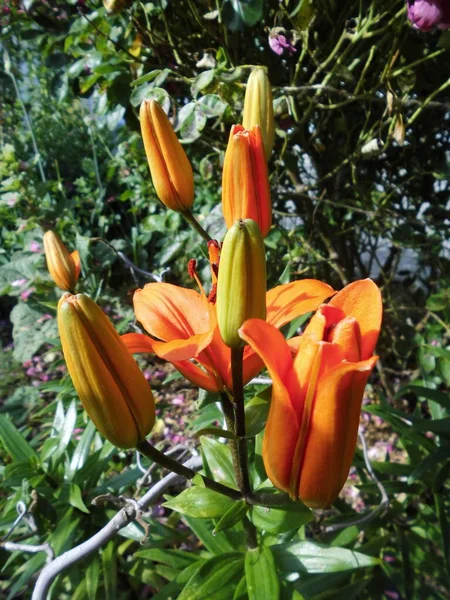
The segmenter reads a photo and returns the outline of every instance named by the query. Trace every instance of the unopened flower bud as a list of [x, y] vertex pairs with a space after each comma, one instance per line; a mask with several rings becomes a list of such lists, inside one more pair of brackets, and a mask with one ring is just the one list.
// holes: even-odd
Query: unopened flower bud
[[272, 212], [268, 173], [260, 127], [255, 125], [250, 132], [240, 125], [234, 125], [231, 130], [224, 161], [222, 181], [222, 208], [226, 224], [229, 229], [238, 219], [251, 219], [257, 223], [264, 238], [270, 230], [272, 220]]
[[246, 320], [252, 318], [266, 319], [266, 269], [264, 245], [258, 225], [250, 219], [241, 219], [230, 228], [225, 237], [222, 248], [221, 253], [217, 287], [217, 316], [219, 328], [222, 338], [226, 345], [232, 348], [242, 347], [243, 342], [238, 333], [239, 329]]
[[142, 136], [152, 178], [157, 195], [163, 204], [170, 209], [179, 212], [187, 211], [191, 208], [194, 198], [194, 183], [192, 167], [179, 141], [165, 112], [155, 100], [144, 100], [140, 109], [140, 119]]
[[108, 318], [94, 301], [82, 294], [63, 294], [58, 306], [58, 324], [62, 347], [68, 370], [84, 408], [100, 433], [114, 445], [123, 448], [134, 448], [153, 428], [155, 412], [153, 396], [150, 387], [131, 354]]
[[48, 269], [51, 276], [56, 285], [61, 289], [65, 291], [74, 291], [80, 272], [80, 260], [78, 251], [74, 251], [71, 255], [56, 232], [48, 231], [43, 235], [44, 248]]
[[247, 83], [244, 105], [243, 124], [244, 128], [250, 130], [257, 125], [260, 127], [263, 141], [266, 159], [268, 161], [271, 154], [274, 142], [274, 121], [272, 92], [270, 82], [265, 69], [261, 68], [257, 68], [251, 73]]

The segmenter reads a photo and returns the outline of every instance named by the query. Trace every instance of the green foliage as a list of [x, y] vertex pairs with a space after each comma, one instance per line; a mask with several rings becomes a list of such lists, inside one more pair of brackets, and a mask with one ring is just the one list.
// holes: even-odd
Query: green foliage
[[[300, 502], [267, 507], [229, 499], [202, 486], [202, 477], [181, 492], [174, 486], [161, 515], [155, 509], [122, 530], [102, 550], [62, 573], [53, 587], [53, 597], [82, 599], [177, 598], [379, 599], [389, 592], [408, 599], [446, 598], [450, 575], [449, 496], [450, 401], [447, 393], [450, 379], [448, 248], [449, 135], [447, 95], [450, 72], [448, 32], [419, 33], [407, 24], [404, 1], [246, 0], [159, 2], [129, 2], [108, 14], [99, 0], [55, 2], [13, 1], [1, 15], [0, 234], [0, 310], [2, 318], [0, 376], [0, 534], [2, 541], [49, 545], [57, 556], [92, 536], [116, 513], [116, 506], [92, 501], [103, 495], [141, 497], [147, 486], [131, 452], [118, 451], [100, 437], [82, 412], [64, 368], [54, 315], [59, 295], [46, 270], [42, 247], [43, 231], [56, 229], [71, 251], [79, 249], [83, 270], [79, 289], [95, 298], [109, 313], [121, 334], [134, 330], [129, 291], [150, 282], [153, 273], [175, 283], [188, 283], [187, 261], [196, 257], [201, 280], [210, 277], [205, 251], [179, 214], [167, 211], [156, 199], [138, 130], [138, 106], [144, 98], [156, 98], [168, 112], [193, 165], [196, 187], [194, 213], [214, 238], [223, 239], [224, 228], [220, 210], [220, 174], [230, 126], [241, 119], [245, 84], [252, 65], [265, 65], [273, 85], [277, 140], [269, 166], [275, 225], [266, 240], [269, 286], [303, 277], [318, 277], [339, 289], [349, 281], [370, 276], [382, 287], [385, 309], [383, 333], [377, 351], [381, 358], [365, 410], [364, 426], [376, 482], [360, 449], [356, 452], [353, 488], [361, 504], [340, 498], [330, 510], [314, 513]], [[236, 490], [232, 451], [235, 434], [225, 434], [219, 395], [204, 394], [181, 426], [166, 416], [171, 402], [164, 390], [184, 390], [185, 382], [166, 372], [164, 384], [151, 380], [157, 390], [162, 447], [168, 450], [167, 429], [178, 427], [192, 449], [194, 433], [199, 435], [205, 474]], [[269, 408], [270, 392], [251, 385], [245, 407], [252, 481], [258, 492], [277, 495], [267, 478], [261, 459], [262, 436]], [[0, 596], [28, 598], [47, 554], [1, 550]], [[297, 49], [279, 56], [271, 51], [267, 37], [283, 34]], [[244, 532], [253, 526], [257, 546], [247, 551]], [[286, 328], [287, 337], [294, 336], [304, 318]], [[142, 359], [142, 366], [156, 371], [159, 364]], [[381, 487], [390, 501], [380, 507]], [[158, 469], [150, 474], [154, 482], [163, 474]], [[140, 270], [131, 271], [124, 257]]]

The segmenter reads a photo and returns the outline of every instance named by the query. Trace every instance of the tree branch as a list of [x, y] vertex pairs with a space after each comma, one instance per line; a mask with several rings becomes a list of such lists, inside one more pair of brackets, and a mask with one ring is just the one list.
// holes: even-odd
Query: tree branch
[[[139, 516], [138, 512], [144, 510], [158, 499], [167, 488], [176, 483], [183, 478], [174, 473], [170, 473], [153, 486], [142, 498], [135, 503], [129, 504], [118, 512], [109, 523], [93, 536], [84, 542], [61, 555], [44, 567], [37, 580], [31, 600], [46, 600], [48, 591], [56, 577], [62, 572], [75, 563], [98, 550], [114, 537], [119, 531]], [[202, 465], [201, 457], [195, 457], [183, 464], [187, 468], [198, 471]]]

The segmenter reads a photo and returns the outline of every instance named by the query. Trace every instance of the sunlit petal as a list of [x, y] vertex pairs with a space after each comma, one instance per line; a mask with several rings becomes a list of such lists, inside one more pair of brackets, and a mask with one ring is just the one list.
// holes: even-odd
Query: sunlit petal
[[333, 297], [329, 304], [341, 308], [347, 316], [352, 316], [358, 321], [361, 333], [361, 359], [364, 360], [372, 355], [376, 345], [380, 331], [382, 316], [382, 302], [380, 290], [374, 282], [370, 279], [366, 279], [351, 283]]
[[309, 312], [316, 310], [323, 301], [333, 295], [336, 292], [328, 285], [315, 279], [306, 279], [277, 286], [266, 293], [267, 313], [267, 322], [279, 328], [297, 317]]

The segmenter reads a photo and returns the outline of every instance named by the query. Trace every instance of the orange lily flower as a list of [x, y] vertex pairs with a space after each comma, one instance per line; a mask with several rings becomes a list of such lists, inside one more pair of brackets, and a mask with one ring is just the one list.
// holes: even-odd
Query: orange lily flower
[[375, 283], [367, 279], [349, 284], [327, 304], [321, 306], [311, 320], [300, 339], [297, 353], [294, 359], [282, 334], [268, 322], [256, 319], [247, 320], [240, 330], [240, 335], [258, 354], [266, 365], [273, 382], [272, 400], [263, 443], [263, 459], [268, 477], [276, 487], [287, 492], [294, 499], [300, 498], [304, 503], [313, 508], [328, 507], [335, 499], [344, 485], [351, 465], [356, 445], [361, 406], [365, 385], [378, 357], [372, 356], [380, 330], [382, 314], [381, 294]]
[[[152, 338], [142, 334], [127, 334], [121, 337], [131, 352], [154, 352], [160, 357], [171, 362], [192, 383], [211, 392], [220, 392], [233, 389], [231, 370], [231, 351], [222, 340], [217, 323], [214, 293], [210, 294], [210, 302], [201, 286], [201, 293], [166, 283], [150, 283], [134, 294], [134, 306], [136, 317]], [[313, 311], [327, 298], [334, 294], [334, 290], [326, 284], [316, 280], [307, 279], [275, 287], [266, 294], [267, 312], [267, 320], [273, 327], [280, 327], [306, 312]], [[244, 350], [243, 369], [244, 384], [250, 381], [263, 367], [263, 361], [248, 345]], [[295, 339], [290, 343], [295, 346]], [[215, 277], [213, 270], [213, 282]]]

